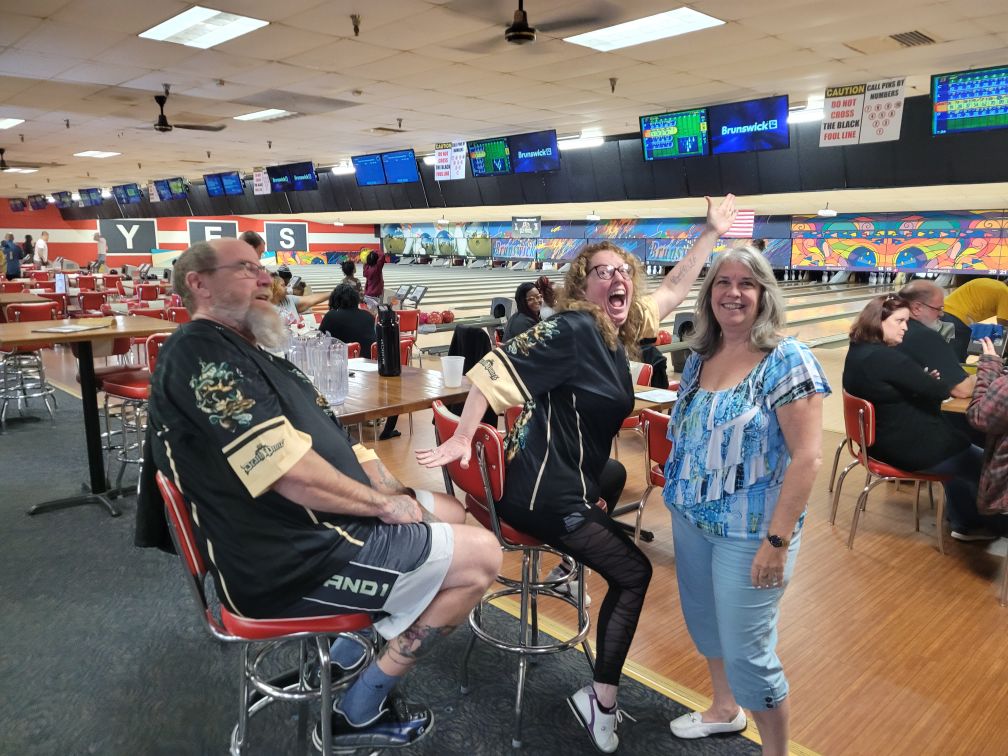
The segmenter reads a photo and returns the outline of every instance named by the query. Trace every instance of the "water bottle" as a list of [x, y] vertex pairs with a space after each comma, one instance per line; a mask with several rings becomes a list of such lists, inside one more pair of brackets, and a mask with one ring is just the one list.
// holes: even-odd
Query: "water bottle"
[[378, 357], [378, 371], [380, 376], [397, 376], [401, 374], [400, 350], [399, 340], [400, 333], [398, 317], [392, 307], [387, 305], [379, 305], [376, 323], [376, 338]]

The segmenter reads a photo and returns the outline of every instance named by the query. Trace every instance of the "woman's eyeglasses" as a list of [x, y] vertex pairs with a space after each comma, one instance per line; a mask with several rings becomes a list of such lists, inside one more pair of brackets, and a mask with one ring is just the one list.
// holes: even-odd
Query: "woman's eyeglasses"
[[619, 266], [615, 266], [610, 264], [602, 264], [594, 266], [588, 270], [590, 274], [593, 270], [599, 278], [603, 280], [612, 280], [617, 270], [626, 281], [632, 278], [632, 269], [629, 263], [625, 263]]

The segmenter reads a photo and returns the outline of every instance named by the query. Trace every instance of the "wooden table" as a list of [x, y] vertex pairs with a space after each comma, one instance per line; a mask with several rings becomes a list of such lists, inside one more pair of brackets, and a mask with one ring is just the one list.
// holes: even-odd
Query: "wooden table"
[[29, 292], [21, 292], [17, 293], [0, 293], [0, 323], [6, 322], [6, 307], [11, 304], [42, 303], [53, 301]]
[[[403, 365], [401, 376], [384, 377], [375, 372], [352, 370], [349, 378], [348, 395], [344, 404], [331, 408], [345, 426], [430, 408], [436, 399], [451, 403], [464, 401], [472, 385], [468, 379], [463, 377], [461, 386], [452, 388], [444, 386], [442, 377], [439, 371]], [[369, 359], [368, 364], [377, 364]]]
[[119, 316], [112, 319], [111, 325], [98, 329], [64, 333], [38, 333], [38, 329], [58, 326], [85, 325], [83, 320], [58, 320], [0, 324], [0, 348], [4, 349], [42, 341], [61, 344], [78, 343], [78, 363], [88, 459], [90, 486], [83, 495], [44, 502], [31, 507], [27, 513], [33, 514], [87, 504], [102, 504], [113, 517], [121, 513], [112, 503], [106, 494], [113, 496], [119, 492], [110, 491], [105, 475], [92, 347], [92, 343], [118, 338], [140, 337], [175, 330], [177, 324], [159, 319], [141, 316]]

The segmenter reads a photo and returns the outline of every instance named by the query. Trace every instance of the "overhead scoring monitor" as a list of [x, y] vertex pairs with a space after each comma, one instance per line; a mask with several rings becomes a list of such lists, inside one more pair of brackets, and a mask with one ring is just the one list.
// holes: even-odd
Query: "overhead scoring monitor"
[[414, 150], [410, 149], [382, 153], [381, 158], [384, 175], [388, 184], [414, 183], [420, 181]]
[[471, 168], [475, 177], [483, 177], [510, 174], [512, 170], [510, 152], [507, 138], [502, 137], [498, 138], [473, 141], [467, 142]]
[[931, 81], [932, 106], [932, 134], [937, 135], [1008, 128], [1008, 66], [990, 68], [933, 75]]
[[644, 159], [648, 161], [654, 160], [708, 155], [708, 125], [706, 108], [695, 109], [640, 116], [641, 137]]
[[381, 185], [386, 183], [386, 178], [383, 166], [383, 162], [380, 154], [369, 154], [367, 155], [352, 156], [351, 160], [355, 169], [355, 178], [358, 186], [363, 187]]

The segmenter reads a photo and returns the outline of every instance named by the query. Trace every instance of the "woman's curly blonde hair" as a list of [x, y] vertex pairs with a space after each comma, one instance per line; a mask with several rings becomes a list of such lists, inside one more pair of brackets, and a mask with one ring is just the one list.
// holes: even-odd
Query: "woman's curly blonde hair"
[[[559, 311], [584, 311], [592, 315], [605, 342], [610, 349], [615, 350], [618, 344], [622, 343], [629, 357], [633, 360], [639, 356], [639, 338], [644, 319], [644, 311], [639, 299], [644, 287], [640, 264], [636, 257], [610, 242], [600, 242], [585, 246], [571, 263], [565, 279], [564, 289], [557, 305]], [[614, 252], [631, 267], [632, 297], [629, 303], [627, 320], [618, 330], [603, 309], [585, 298], [586, 284], [592, 257], [597, 253], [606, 250]]]

